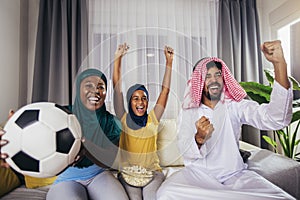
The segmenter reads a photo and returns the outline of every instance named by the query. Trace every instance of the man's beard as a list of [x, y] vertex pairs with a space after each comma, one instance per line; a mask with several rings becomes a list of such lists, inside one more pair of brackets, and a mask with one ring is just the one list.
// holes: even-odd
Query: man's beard
[[[222, 86], [218, 83], [213, 83], [209, 85], [207, 91], [203, 91], [205, 92], [203, 93], [205, 97], [209, 100], [213, 101], [220, 100], [221, 96], [221, 94], [222, 92], [219, 92], [219, 93], [215, 95], [211, 95], [209, 92], [209, 89], [211, 85], [216, 85], [216, 84], [220, 87]], [[221, 90], [222, 91], [222, 88]]]

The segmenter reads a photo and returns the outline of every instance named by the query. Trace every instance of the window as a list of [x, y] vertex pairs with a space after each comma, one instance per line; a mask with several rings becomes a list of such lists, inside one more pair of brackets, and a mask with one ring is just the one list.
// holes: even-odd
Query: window
[[[300, 80], [300, 66], [299, 68], [300, 62], [300, 16], [298, 15], [299, 17], [293, 18], [295, 19], [290, 22], [288, 22], [284, 25], [277, 29], [276, 33], [276, 37], [280, 40], [281, 40], [285, 56], [286, 61], [288, 66], [288, 74], [293, 77], [299, 82]], [[294, 91], [294, 99], [300, 99], [300, 91]], [[294, 132], [297, 123], [293, 123], [290, 128], [294, 131], [290, 132]], [[296, 153], [300, 151], [300, 147], [299, 145], [295, 151]], [[299, 107], [297, 107], [292, 109], [296, 111], [300, 109]], [[299, 139], [299, 130], [298, 132], [298, 136], [297, 134], [296, 139]]]
[[[277, 38], [281, 40], [285, 55], [286, 60], [288, 67], [288, 74], [292, 76], [297, 80], [300, 81], [300, 66], [299, 68], [300, 59], [299, 54], [300, 56], [300, 18], [298, 18], [298, 19], [279, 29], [278, 28], [277, 34]], [[300, 93], [296, 91], [295, 96], [296, 99], [300, 98]]]

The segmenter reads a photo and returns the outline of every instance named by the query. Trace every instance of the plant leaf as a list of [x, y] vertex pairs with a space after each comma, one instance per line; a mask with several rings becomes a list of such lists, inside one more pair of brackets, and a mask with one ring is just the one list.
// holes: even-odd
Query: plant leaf
[[286, 128], [286, 131], [285, 132], [282, 130], [284, 138], [284, 143], [285, 141], [287, 152], [288, 150], [288, 157], [292, 158], [293, 154], [294, 146], [294, 144], [290, 142], [290, 130], [288, 125]]
[[287, 157], [290, 157], [290, 152], [288, 148], [286, 142], [285, 144], [285, 140], [286, 139], [282, 138], [284, 134], [283, 130], [278, 130], [276, 131], [275, 131], [279, 140], [280, 143], [283, 149], [284, 153]]
[[293, 77], [289, 76], [289, 78], [292, 82], [293, 90], [300, 90], [300, 85], [298, 81]]
[[[296, 136], [297, 134], [300, 123], [300, 120], [299, 120], [296, 127], [292, 136], [291, 144], [293, 144], [293, 148], [297, 146]], [[288, 129], [291, 130], [291, 129], [292, 128]]]
[[291, 123], [295, 122], [296, 121], [300, 120], [300, 110], [297, 111], [293, 113]]
[[255, 82], [240, 82], [240, 84], [244, 89], [250, 98], [255, 101], [259, 103], [260, 104], [264, 103], [268, 103], [270, 100], [270, 96], [272, 89], [272, 87], [268, 86], [266, 86], [262, 84]]
[[272, 72], [272, 74], [274, 73], [267, 69], [264, 69], [264, 72], [267, 79], [271, 87], [272, 85], [273, 87], [274, 79], [273, 75], [271, 75]]
[[279, 135], [284, 136], [285, 134], [283, 130], [278, 130], [276, 131]]
[[293, 100], [292, 104], [293, 106], [291, 107], [295, 108], [300, 107], [300, 99], [295, 99], [297, 100]]
[[[274, 72], [272, 70], [268, 69], [264, 69], [264, 72], [267, 79], [271, 87], [272, 85], [273, 87], [274, 79]], [[290, 76], [288, 77], [291, 82], [292, 82], [293, 90], [300, 90], [300, 83], [292, 76]]]
[[276, 149], [277, 145], [277, 143], [272, 139], [268, 136], [264, 135], [262, 136], [264, 140], [274, 148]]

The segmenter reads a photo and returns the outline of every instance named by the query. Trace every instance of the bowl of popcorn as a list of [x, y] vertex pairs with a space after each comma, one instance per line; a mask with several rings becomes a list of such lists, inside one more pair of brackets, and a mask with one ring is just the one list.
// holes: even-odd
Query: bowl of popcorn
[[120, 173], [118, 174], [119, 178], [123, 179], [126, 183], [132, 186], [137, 187], [143, 187], [150, 183], [152, 181], [154, 173], [153, 171], [150, 171], [145, 168], [140, 166], [135, 165], [133, 166], [123, 167]]

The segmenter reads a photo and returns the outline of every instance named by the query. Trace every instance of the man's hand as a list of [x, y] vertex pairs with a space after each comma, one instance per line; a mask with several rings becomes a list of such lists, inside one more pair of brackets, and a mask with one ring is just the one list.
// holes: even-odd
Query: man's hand
[[281, 45], [281, 41], [279, 40], [274, 40], [276, 41], [264, 42], [261, 46], [262, 52], [263, 52], [265, 56], [268, 61], [274, 64], [279, 63], [285, 63], [284, 55], [283, 54], [283, 50]]
[[287, 70], [287, 64], [285, 60], [281, 43], [279, 40], [274, 40], [276, 41], [265, 42], [261, 45], [261, 49], [265, 56], [268, 61], [272, 63], [274, 67], [275, 79], [280, 85], [287, 89], [290, 87], [290, 83], [288, 79]]
[[214, 129], [213, 125], [210, 123], [209, 119], [203, 116], [196, 122], [195, 126], [196, 124], [197, 133], [195, 135], [195, 139], [198, 146], [199, 147], [206, 142], [206, 140], [210, 138]]

